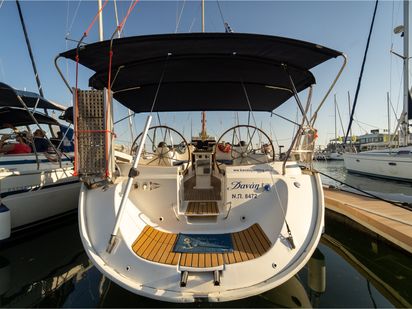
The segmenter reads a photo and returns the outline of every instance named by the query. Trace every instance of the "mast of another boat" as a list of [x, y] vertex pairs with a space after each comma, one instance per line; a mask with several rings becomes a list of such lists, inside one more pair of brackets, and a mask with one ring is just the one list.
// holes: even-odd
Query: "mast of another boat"
[[403, 44], [404, 52], [403, 59], [404, 63], [403, 72], [404, 88], [403, 107], [402, 120], [401, 118], [402, 128], [401, 132], [403, 133], [402, 139], [402, 143], [404, 146], [408, 146], [409, 130], [408, 107], [409, 99], [409, 0], [404, 0], [404, 23]]
[[391, 148], [392, 144], [391, 131], [391, 127], [390, 110], [390, 103], [389, 92], [387, 92], [387, 105], [388, 121], [388, 138], [389, 148]]
[[[351, 112], [351, 102], [350, 93], [348, 90], [347, 94], [348, 102], [349, 116], [350, 118]], [[350, 128], [350, 132], [349, 130], [351, 139], [350, 142], [350, 143], [352, 147], [352, 142], [354, 142], [356, 141], [353, 141], [353, 137], [352, 128]]]
[[337, 137], [337, 120], [336, 116], [337, 112], [337, 105], [336, 94], [334, 94], [334, 118], [335, 134], [335, 149], [336, 151]]
[[[202, 126], [201, 137], [202, 141], [205, 141], [207, 139], [206, 124], [206, 112], [204, 111], [202, 111]], [[205, 6], [204, 0], [201, 0], [201, 21], [202, 33], [206, 32], [205, 31], [205, 22], [204, 18]]]

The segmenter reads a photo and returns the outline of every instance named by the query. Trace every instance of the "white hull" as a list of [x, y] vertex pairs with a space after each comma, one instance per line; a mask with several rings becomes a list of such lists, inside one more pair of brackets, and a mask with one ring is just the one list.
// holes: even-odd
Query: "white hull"
[[[260, 294], [284, 283], [299, 271], [307, 262], [316, 248], [324, 228], [324, 210], [322, 186], [319, 175], [302, 174], [300, 168], [293, 162], [289, 162], [286, 175], [281, 174], [282, 162], [254, 166], [226, 167], [225, 176], [221, 176], [222, 185], [221, 194], [222, 200], [219, 204], [220, 213], [215, 221], [209, 220], [194, 220], [187, 217], [184, 212], [186, 205], [182, 195], [183, 177], [178, 172], [178, 167], [139, 167], [140, 174], [135, 180], [135, 185], [128, 198], [124, 215], [120, 225], [120, 242], [114, 252], [108, 254], [106, 250], [126, 181], [119, 181], [115, 184], [104, 188], [89, 189], [84, 185], [81, 190], [79, 208], [79, 221], [81, 238], [86, 251], [96, 267], [106, 276], [119, 285], [134, 293], [159, 300], [173, 302], [192, 302], [202, 299], [214, 302], [228, 301]], [[132, 246], [143, 229], [148, 225], [159, 231], [172, 233], [213, 234], [235, 233], [244, 230], [257, 222], [270, 240], [271, 246], [263, 255], [246, 261], [224, 264], [217, 267], [202, 268], [181, 266], [181, 258], [175, 266], [149, 260], [137, 255]], [[284, 218], [285, 214], [296, 248], [292, 249], [287, 239], [288, 235]], [[189, 270], [189, 278], [185, 287], [180, 286], [181, 272]], [[236, 182], [262, 185], [251, 189], [236, 188]], [[219, 270], [221, 274], [219, 287], [213, 284], [213, 270]], [[159, 186], [149, 191], [143, 184], [151, 182]], [[269, 190], [262, 190], [264, 184], [270, 184]]]
[[34, 154], [29, 155], [9, 155], [0, 157], [1, 171], [0, 169], [1, 203], [0, 220], [1, 224], [0, 233], [0, 240], [8, 238], [12, 233], [59, 216], [71, 211], [77, 208], [78, 197], [80, 188], [80, 183], [77, 177], [73, 176], [73, 168], [71, 163], [68, 159], [62, 162], [62, 167], [56, 162], [50, 162], [41, 154], [41, 163], [38, 169], [36, 163]]
[[404, 147], [388, 150], [381, 150], [369, 151], [358, 153], [345, 153], [344, 156], [345, 168], [350, 172], [358, 173], [368, 175], [384, 178], [407, 181], [412, 181], [412, 147]]
[[332, 152], [325, 155], [325, 156], [327, 160], [340, 160], [340, 161], [344, 160], [343, 157], [343, 153]]

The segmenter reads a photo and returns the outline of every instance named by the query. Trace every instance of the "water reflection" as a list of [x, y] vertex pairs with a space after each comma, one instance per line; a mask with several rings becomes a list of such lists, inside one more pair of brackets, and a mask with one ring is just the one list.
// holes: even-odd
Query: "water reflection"
[[307, 265], [296, 276], [277, 288], [257, 296], [246, 299], [224, 303], [215, 303], [175, 304], [165, 303], [135, 295], [120, 287], [104, 277], [91, 264], [83, 250], [79, 236], [76, 218], [33, 236], [12, 246], [0, 249], [0, 307], [7, 307], [230, 307], [353, 307], [412, 307], [412, 267], [411, 256], [391, 248], [373, 235], [366, 235], [358, 228], [350, 226], [347, 220], [328, 212], [326, 220], [326, 232], [318, 248]]
[[[347, 173], [343, 161], [319, 161], [315, 163], [315, 168], [324, 173], [345, 183], [383, 198], [389, 199], [395, 201], [412, 203], [412, 183], [402, 182], [401, 181], [389, 180], [357, 174]], [[330, 184], [348, 191], [359, 192], [338, 182], [332, 180], [324, 176], [321, 176], [324, 184]]]
[[92, 265], [85, 254], [79, 237], [76, 218], [72, 218], [55, 227], [53, 231], [42, 230], [28, 239], [17, 239], [15, 244], [4, 247], [0, 250], [0, 307], [33, 307], [37, 306], [58, 307], [63, 306], [74, 287], [81, 280], [83, 275]]
[[[352, 282], [357, 282], [364, 286], [361, 287], [362, 292], [354, 292], [359, 294], [360, 299], [365, 298], [369, 295], [369, 300], [367, 306], [373, 307], [379, 302], [383, 303], [379, 307], [383, 306], [386, 307], [385, 303], [388, 302], [392, 305], [398, 307], [412, 307], [412, 255], [400, 250], [397, 250], [387, 244], [384, 239], [375, 234], [372, 234], [362, 227], [352, 222], [348, 219], [332, 212], [327, 212], [326, 231], [321, 242], [338, 255], [346, 262], [347, 267], [358, 273]], [[371, 293], [375, 288], [377, 293]]]

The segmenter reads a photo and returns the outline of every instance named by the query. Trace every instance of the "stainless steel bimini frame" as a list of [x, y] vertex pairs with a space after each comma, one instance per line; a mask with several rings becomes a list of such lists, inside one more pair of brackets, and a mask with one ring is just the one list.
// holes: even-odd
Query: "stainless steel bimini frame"
[[288, 73], [286, 64], [284, 66], [285, 70], [289, 76], [291, 87], [293, 91], [294, 97], [297, 103], [302, 114], [302, 120], [289, 148], [284, 159], [282, 169], [282, 173], [285, 174], [286, 172], [286, 163], [292, 152], [293, 151], [299, 152], [299, 150], [295, 149], [297, 141], [301, 137], [304, 132], [305, 125], [310, 128], [312, 128], [317, 118], [318, 113], [321, 108], [334, 87], [347, 63], [347, 57], [345, 54], [341, 54], [342, 59], [343, 57], [343, 62], [338, 72], [328, 90], [322, 99], [310, 120], [307, 115], [311, 104], [312, 92], [312, 86], [310, 87], [307, 101], [306, 108], [304, 109], [297, 92], [292, 78], [290, 74]]

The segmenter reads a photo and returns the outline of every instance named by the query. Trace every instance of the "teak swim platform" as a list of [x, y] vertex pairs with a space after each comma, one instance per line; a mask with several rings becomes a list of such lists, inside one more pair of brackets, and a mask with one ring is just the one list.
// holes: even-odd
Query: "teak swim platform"
[[257, 258], [266, 253], [271, 246], [271, 242], [258, 224], [254, 224], [248, 228], [239, 232], [231, 233], [234, 252], [226, 253], [183, 253], [173, 252], [173, 247], [179, 234], [168, 233], [160, 231], [150, 226], [146, 226], [133, 244], [132, 249], [138, 256], [147, 260], [154, 262], [173, 265], [177, 265], [189, 267], [200, 268], [216, 267], [225, 264], [232, 264], [246, 261]]

